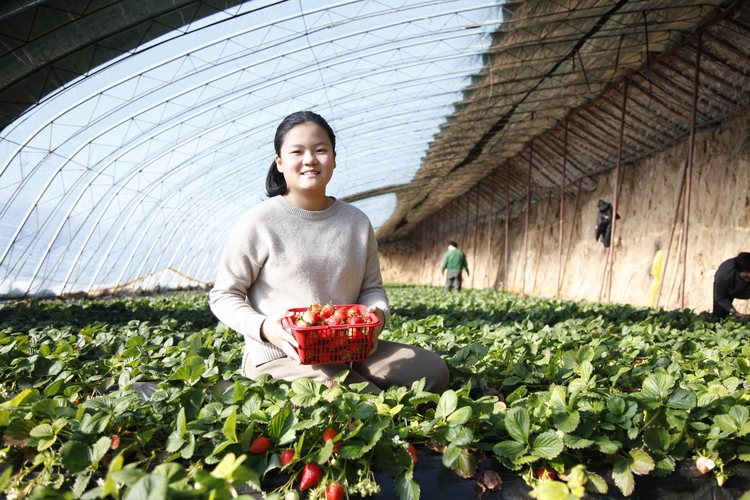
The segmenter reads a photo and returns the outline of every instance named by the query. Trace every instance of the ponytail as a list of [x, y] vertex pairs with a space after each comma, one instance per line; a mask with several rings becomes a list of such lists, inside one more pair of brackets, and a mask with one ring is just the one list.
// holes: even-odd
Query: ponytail
[[288, 188], [283, 173], [279, 171], [275, 161], [273, 161], [268, 171], [266, 179], [266, 194], [269, 198], [272, 197], [286, 194]]

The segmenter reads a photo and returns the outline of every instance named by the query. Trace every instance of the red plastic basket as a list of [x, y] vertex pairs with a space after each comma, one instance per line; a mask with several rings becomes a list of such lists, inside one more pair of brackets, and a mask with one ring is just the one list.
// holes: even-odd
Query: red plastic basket
[[[301, 327], [294, 324], [295, 316], [287, 317], [287, 322], [295, 338], [299, 344], [297, 351], [302, 365], [363, 361], [368, 358], [371, 346], [374, 329], [380, 324], [379, 318], [373, 313], [368, 313], [367, 306], [359, 305], [335, 306], [338, 307], [356, 308], [358, 314], [368, 318], [370, 322], [354, 325], [348, 324]], [[289, 310], [296, 315], [305, 312], [308, 308], [294, 308]]]

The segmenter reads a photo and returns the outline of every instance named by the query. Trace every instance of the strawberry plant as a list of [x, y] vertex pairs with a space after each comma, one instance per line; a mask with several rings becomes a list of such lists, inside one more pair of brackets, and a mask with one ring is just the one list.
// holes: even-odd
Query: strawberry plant
[[[706, 314], [529, 298], [493, 291], [466, 290], [458, 294], [445, 294], [438, 287], [388, 286], [393, 316], [381, 338], [427, 347], [442, 354], [451, 372], [450, 388], [441, 395], [424, 392], [424, 383], [388, 389], [379, 394], [362, 393], [363, 385], [344, 385], [345, 371], [327, 385], [308, 380], [282, 381], [263, 376], [251, 381], [239, 375], [244, 339], [211, 317], [206, 293], [178, 293], [152, 297], [96, 300], [33, 300], [0, 304], [0, 424], [2, 461], [8, 465], [0, 475], [0, 489], [10, 498], [121, 498], [153, 495], [166, 498], [249, 498], [249, 492], [263, 490], [268, 498], [299, 498], [305, 464], [314, 464], [316, 482], [306, 478], [304, 495], [324, 498], [335, 483], [333, 495], [368, 496], [380, 490], [374, 469], [389, 475], [400, 500], [419, 499], [421, 486], [414, 480], [418, 449], [439, 454], [443, 464], [459, 476], [477, 481], [483, 492], [500, 487], [496, 473], [481, 468], [487, 457], [525, 478], [535, 498], [580, 498], [588, 491], [604, 493], [612, 482], [625, 496], [633, 492], [640, 476], [667, 477], [681, 460], [695, 460], [696, 471], [725, 483], [734, 460], [750, 461], [750, 363], [749, 326], [730, 318], [716, 322]], [[312, 312], [332, 318], [336, 312], [319, 305]]]

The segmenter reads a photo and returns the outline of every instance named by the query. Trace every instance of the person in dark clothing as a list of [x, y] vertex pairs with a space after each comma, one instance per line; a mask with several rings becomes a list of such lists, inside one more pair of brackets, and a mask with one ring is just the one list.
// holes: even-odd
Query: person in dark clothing
[[733, 307], [733, 299], [750, 299], [750, 253], [742, 252], [736, 257], [725, 261], [720, 265], [715, 274], [714, 283], [714, 294], [713, 315], [718, 318], [722, 318], [731, 315], [735, 316], [746, 322], [750, 317], [740, 313]]
[[[598, 203], [598, 210], [595, 231], [596, 242], [597, 241], [601, 240], [605, 248], [610, 247], [612, 217], [613, 209], [612, 205], [600, 199]], [[619, 214], [615, 218], [620, 219]]]
[[451, 291], [451, 288], [456, 291], [460, 291], [462, 282], [462, 273], [465, 268], [468, 277], [469, 271], [467, 261], [464, 253], [456, 247], [459, 245], [454, 241], [450, 240], [448, 250], [444, 256], [441, 271], [443, 273], [447, 270], [446, 282], [444, 290], [447, 292]]

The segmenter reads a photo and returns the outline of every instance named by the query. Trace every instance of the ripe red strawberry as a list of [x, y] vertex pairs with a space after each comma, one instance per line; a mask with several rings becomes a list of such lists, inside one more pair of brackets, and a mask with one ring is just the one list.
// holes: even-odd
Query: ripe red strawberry
[[339, 483], [334, 482], [329, 485], [326, 491], [326, 500], [343, 500], [345, 496], [345, 492], [343, 486]]
[[268, 438], [262, 436], [255, 439], [251, 444], [249, 448], [250, 453], [256, 455], [265, 453], [269, 450], [270, 446], [270, 442]]
[[313, 325], [319, 321], [320, 319], [319, 315], [315, 312], [308, 309], [302, 313], [302, 320], [310, 325]]
[[348, 316], [350, 310], [354, 310], [355, 309], [350, 309], [345, 306], [339, 305], [336, 309], [335, 314], [339, 315], [340, 317], [345, 318]]
[[111, 440], [110, 449], [113, 450], [117, 449], [120, 445], [121, 440], [119, 436], [117, 435], [113, 435], [109, 437]]
[[322, 307], [319, 313], [320, 316], [325, 319], [333, 315], [335, 311], [335, 309], [333, 305], [329, 303], [323, 306]]
[[327, 443], [328, 442], [332, 440], [338, 436], [340, 432], [335, 429], [331, 428], [327, 428], [323, 433], [323, 441]]
[[415, 464], [418, 460], [418, 456], [416, 451], [413, 445], [410, 444], [406, 446], [407, 453], [408, 452], [411, 456], [413, 461]]
[[340, 315], [334, 314], [335, 315], [329, 317], [324, 320], [324, 323], [329, 326], [336, 326], [342, 324], [343, 320], [343, 319]]
[[350, 315], [347, 319], [347, 324], [353, 325], [362, 324], [364, 323], [362, 317], [360, 316], [354, 315]]
[[[323, 434], [323, 441], [326, 443], [334, 439], [340, 432], [332, 428], [327, 428]], [[339, 451], [342, 441], [340, 439], [334, 442], [333, 452], [335, 453]]]
[[293, 450], [285, 450], [281, 453], [280, 458], [280, 462], [282, 466], [286, 466], [287, 465], [294, 459], [295, 453]]
[[318, 333], [318, 338], [325, 340], [330, 339], [332, 335], [332, 331], [329, 329], [323, 329], [325, 330], [320, 330]]
[[554, 469], [548, 466], [546, 467], [537, 469], [536, 473], [538, 478], [544, 481], [549, 480], [554, 480], [556, 477], [556, 473]]
[[303, 467], [301, 475], [300, 486], [300, 491], [304, 491], [318, 484], [323, 476], [323, 469], [316, 463], [308, 463]]

